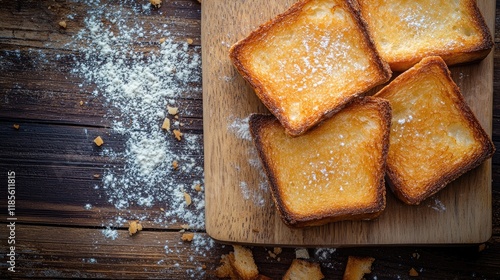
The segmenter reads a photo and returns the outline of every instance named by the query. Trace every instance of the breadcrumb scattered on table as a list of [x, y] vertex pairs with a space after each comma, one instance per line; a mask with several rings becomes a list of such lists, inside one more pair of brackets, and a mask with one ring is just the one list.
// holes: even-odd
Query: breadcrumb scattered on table
[[129, 222], [129, 226], [128, 231], [129, 229], [129, 235], [131, 236], [135, 234], [143, 229], [142, 224], [141, 226], [140, 221], [136, 220], [135, 221], [131, 221]]
[[67, 28], [67, 24], [66, 21], [63, 20], [58, 23], [60, 27], [66, 29]]
[[98, 136], [94, 139], [94, 143], [98, 146], [100, 146], [104, 144], [104, 143], [103, 139], [99, 136]]
[[162, 0], [150, 0], [151, 5], [155, 7], [156, 8], [160, 8], [162, 3]]

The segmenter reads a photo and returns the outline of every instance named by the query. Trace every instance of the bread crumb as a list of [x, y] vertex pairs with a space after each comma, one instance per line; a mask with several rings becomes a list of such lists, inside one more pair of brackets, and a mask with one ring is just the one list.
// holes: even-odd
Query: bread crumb
[[480, 252], [486, 249], [486, 245], [484, 242], [482, 245], [481, 243], [478, 247], [478, 252]]
[[192, 242], [190, 241], [192, 241], [194, 237], [194, 233], [184, 233], [184, 235], [183, 233], [181, 237], [182, 241]]
[[369, 257], [363, 257], [349, 256], [343, 277], [343, 280], [359, 280], [363, 278], [364, 274], [371, 273], [371, 268], [373, 261], [374, 263], [375, 258]]
[[234, 259], [234, 254], [235, 253], [231, 252], [228, 254], [222, 255], [220, 261], [221, 265], [215, 269], [215, 276], [218, 278], [223, 278], [238, 279], [238, 277], [231, 264], [230, 257]]
[[240, 279], [254, 279], [260, 274], [254, 260], [253, 255], [251, 250], [245, 247], [238, 245], [233, 245], [234, 251], [234, 259], [230, 257], [231, 264], [235, 271], [238, 276], [240, 276]]
[[420, 257], [420, 254], [415, 252], [415, 253], [412, 254], [413, 258], [417, 259], [417, 261]]
[[181, 141], [181, 138], [183, 134], [181, 133], [179, 129], [174, 129], [176, 130], [173, 130], [174, 135], [177, 140], [180, 141]]
[[58, 23], [60, 27], [66, 29], [67, 28], [67, 24], [66, 21], [63, 20]]
[[162, 0], [150, 0], [151, 5], [157, 8], [160, 8], [161, 6]]
[[281, 248], [277, 247], [276, 247], [272, 250], [274, 251], [268, 250], [268, 252], [269, 256], [274, 259], [276, 259], [278, 255], [282, 252]]
[[129, 235], [131, 236], [137, 233], [137, 232], [142, 230], [143, 228], [139, 221], [137, 220], [133, 221], [130, 221], [129, 224], [129, 229], [128, 227]]
[[268, 253], [271, 258], [275, 259], [277, 256], [277, 255], [273, 253], [273, 252], [269, 250]]
[[162, 37], [164, 38], [160, 38], [159, 41], [160, 44], [164, 43], [166, 40], [166, 38]]
[[192, 202], [191, 197], [188, 193], [184, 192], [184, 195], [185, 201], [187, 205], [187, 206], [191, 205]]
[[174, 115], [178, 114], [178, 107], [172, 107], [167, 105], [167, 110], [170, 115]]
[[316, 279], [323, 279], [324, 275], [322, 274], [321, 269], [319, 263], [315, 263], [300, 259], [294, 259], [291, 265], [282, 279], [286, 280], [305, 279], [311, 280]]
[[411, 268], [409, 272], [409, 276], [414, 277], [420, 276], [419, 275], [419, 273], [413, 268]]
[[181, 227], [182, 229], [186, 230], [190, 228], [191, 227], [187, 224], [182, 224]]
[[309, 259], [310, 257], [308, 252], [307, 249], [303, 248], [301, 248], [296, 250], [296, 258], [299, 259]]
[[19, 124], [13, 124], [13, 128], [17, 130], [19, 130], [20, 126]]
[[103, 139], [99, 136], [98, 136], [94, 139], [94, 143], [98, 146], [100, 146], [104, 144], [104, 143]]
[[83, 101], [79, 101], [80, 106], [83, 106], [84, 104], [84, 102]]
[[170, 130], [171, 122], [170, 124], [170, 119], [166, 118], [165, 118], [161, 127], [164, 131], [165, 130], [169, 131]]
[[93, 177], [96, 178], [100, 178], [100, 174], [93, 174]]
[[200, 192], [202, 191], [201, 184], [196, 184], [194, 187], [195, 191]]
[[273, 250], [274, 254], [278, 255], [282, 253], [282, 248], [280, 247], [274, 247]]
[[179, 166], [178, 162], [179, 161], [175, 160], [172, 162], [172, 166], [174, 170], [177, 170]]
[[186, 40], [189, 45], [193, 44], [193, 39], [189, 38], [186, 39]]

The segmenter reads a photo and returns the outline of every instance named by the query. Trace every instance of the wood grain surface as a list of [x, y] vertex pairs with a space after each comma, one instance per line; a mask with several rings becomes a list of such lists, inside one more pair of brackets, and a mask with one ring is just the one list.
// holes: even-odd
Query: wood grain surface
[[[235, 122], [240, 122], [252, 113], [266, 111], [249, 86], [235, 70], [228, 57], [228, 48], [258, 26], [284, 11], [294, 1], [214, 1], [206, 0], [202, 12], [202, 43], [203, 65], [205, 173], [206, 195], [206, 229], [209, 235], [219, 241], [249, 244], [312, 246], [334, 246], [388, 244], [438, 244], [479, 243], [489, 239], [492, 231], [491, 216], [491, 160], [453, 182], [445, 189], [418, 206], [407, 206], [400, 202], [388, 191], [387, 206], [383, 214], [375, 221], [338, 222], [323, 226], [304, 229], [291, 229], [283, 224], [273, 206], [269, 191], [261, 190], [266, 179], [261, 176], [259, 168], [252, 164], [256, 159], [252, 142], [238, 134], [232, 127]], [[479, 64], [451, 68], [453, 76], [469, 105], [485, 129], [491, 132], [492, 122], [493, 74], [493, 52]], [[494, 30], [495, 3], [491, 1], [477, 1], [491, 30]]]
[[[135, 205], [127, 209], [118, 209], [93, 187], [103, 182], [93, 174], [103, 174], [111, 165], [124, 166], [124, 159], [104, 157], [89, 142], [95, 135], [108, 135], [106, 145], [116, 150], [123, 149], [125, 138], [113, 132], [108, 114], [110, 109], [102, 98], [91, 95], [96, 85], [90, 84], [80, 87], [84, 79], [70, 73], [74, 63], [83, 61], [81, 55], [65, 45], [83, 28], [88, 6], [84, 1], [44, 0], [0, 0], [0, 266], [0, 279], [68, 279], [91, 278], [116, 279], [214, 279], [214, 271], [222, 255], [232, 250], [231, 246], [216, 242], [208, 248], [180, 240], [181, 223], [165, 225], [156, 222], [161, 204], [146, 208]], [[339, 248], [309, 248], [310, 260], [319, 262], [326, 279], [340, 279], [344, 271], [347, 257], [351, 255], [370, 256], [375, 258], [372, 271], [365, 279], [409, 279], [409, 270], [414, 267], [422, 279], [500, 279], [500, 157], [496, 153], [493, 158], [492, 211], [493, 236], [482, 245], [435, 246], [363, 246]], [[141, 15], [140, 19], [161, 26], [167, 24], [172, 38], [179, 41], [192, 38], [194, 42], [192, 48], [201, 53], [201, 5], [195, 0], [163, 0], [161, 8]], [[17, 173], [16, 273], [7, 272], [8, 237], [6, 172], [13, 169]], [[286, 246], [276, 259], [270, 255], [271, 246], [251, 246], [259, 272], [274, 279], [281, 279], [295, 257], [295, 248]], [[182, 108], [189, 106], [190, 114], [180, 114], [189, 128], [185, 133], [203, 135], [202, 124], [208, 120], [202, 117], [202, 92], [188, 90], [176, 102]], [[493, 138], [496, 146], [500, 148], [500, 28], [500, 11], [497, 7], [496, 14], [494, 87]], [[117, 236], [114, 240], [103, 234], [108, 222], [118, 217], [129, 220], [137, 216], [146, 216], [143, 231], [132, 237], [128, 235], [127, 224], [116, 227]], [[126, 1], [105, 1], [117, 9], [131, 10], [134, 6], [148, 5], [148, 0]], [[180, 185], [203, 179], [202, 174], [185, 174], [176, 178]], [[138, 52], [155, 46], [158, 38], [143, 38], [144, 46], [136, 46]], [[58, 21], [70, 14], [75, 15], [64, 31], [58, 27]], [[203, 226], [194, 230], [202, 240], [210, 240]], [[202, 144], [196, 160], [204, 161]], [[86, 203], [93, 204], [92, 210], [83, 208]], [[181, 146], [176, 146], [174, 152], [182, 152]], [[20, 125], [19, 131], [12, 128], [15, 123]], [[41, 54], [48, 62], [40, 63]], [[245, 12], [240, 20], [247, 20]], [[128, 21], [138, 20], [131, 16]], [[85, 106], [78, 105], [83, 99]]]

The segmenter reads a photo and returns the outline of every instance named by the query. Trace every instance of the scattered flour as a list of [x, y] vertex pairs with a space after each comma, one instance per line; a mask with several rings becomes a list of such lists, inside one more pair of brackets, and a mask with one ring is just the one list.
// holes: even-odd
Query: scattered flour
[[103, 228], [102, 232], [105, 237], [114, 240], [118, 237], [118, 231], [116, 229], [112, 229], [109, 227], [108, 227], [104, 229]]
[[[171, 34], [169, 24], [145, 21], [143, 15], [151, 13], [151, 6], [148, 1], [141, 3], [125, 0], [118, 5], [111, 1], [87, 0], [80, 3], [88, 6], [84, 19], [84, 28], [75, 34], [71, 43], [66, 46], [75, 52], [72, 74], [84, 78], [79, 86], [83, 92], [91, 90], [93, 96], [104, 100], [107, 111], [103, 119], [112, 129], [111, 135], [107, 135], [105, 141], [116, 141], [117, 145], [103, 145], [101, 155], [109, 159], [107, 169], [102, 175], [102, 182], [94, 186], [95, 191], [118, 209], [121, 216], [102, 223], [104, 237], [113, 240], [119, 237], [117, 228], [125, 226], [129, 219], [152, 221], [166, 228], [175, 223], [187, 224], [194, 230], [204, 228], [204, 193], [193, 189], [194, 184], [203, 184], [203, 180], [193, 179], [193, 183], [181, 184], [188, 178], [203, 178], [203, 156], [202, 135], [183, 130], [183, 122], [167, 112], [167, 105], [179, 108], [180, 119], [184, 116], [188, 117], [194, 113], [189, 111], [190, 99], [199, 98], [201, 91], [201, 48], [189, 44], [184, 40], [175, 41], [175, 34]], [[193, 256], [206, 256], [215, 243], [207, 237], [196, 237], [192, 243]], [[194, 268], [185, 272], [193, 278], [203, 277], [204, 271]], [[172, 121], [171, 131], [161, 130], [161, 125], [166, 116]], [[167, 254], [180, 254], [185, 245], [175, 249], [164, 247]], [[172, 133], [173, 128], [181, 130], [182, 138], [178, 141]], [[184, 192], [191, 194], [192, 205], [186, 206]], [[167, 256], [160, 264], [179, 257]], [[171, 166], [175, 160], [179, 164], [177, 170]], [[90, 210], [92, 205], [86, 204], [83, 209]], [[158, 215], [160, 206], [164, 211]], [[146, 213], [155, 213], [153, 218]]]
[[[191, 194], [195, 198], [192, 207], [186, 207], [183, 195], [184, 191], [192, 191], [190, 186], [178, 184], [184, 173], [197, 178], [203, 177], [202, 135], [185, 133], [180, 141], [176, 140], [171, 132], [161, 131], [161, 123], [167, 115], [167, 105], [177, 107], [176, 102], [181, 99], [188, 98], [191, 92], [201, 93], [201, 65], [200, 48], [195, 46], [190, 47], [185, 41], [175, 42], [169, 32], [169, 26], [140, 20], [142, 14], [149, 12], [149, 4], [143, 6], [131, 3], [132, 8], [118, 7], [99, 1], [86, 1], [89, 8], [84, 21], [85, 27], [74, 36], [74, 41], [70, 46], [77, 48], [80, 57], [75, 62], [73, 73], [86, 79], [82, 88], [94, 87], [93, 95], [104, 98], [108, 110], [106, 117], [116, 135], [116, 138], [124, 142], [125, 147], [118, 149], [103, 147], [101, 155], [109, 157], [111, 161], [124, 163], [109, 166], [103, 176], [102, 185], [99, 189], [104, 191], [109, 202], [119, 209], [124, 210], [134, 205], [149, 208], [156, 206], [165, 208], [164, 217], [156, 221], [165, 224], [180, 222], [189, 224], [191, 228], [204, 228], [204, 194]], [[172, 129], [182, 129], [180, 121], [172, 121]], [[178, 107], [182, 114], [189, 115], [189, 108]], [[179, 162], [179, 168], [175, 171], [171, 165], [174, 160]], [[163, 43], [159, 43], [159, 38], [166, 38]], [[127, 20], [131, 18], [140, 19], [135, 21]], [[153, 47], [150, 42], [157, 42]]]
[[427, 207], [429, 207], [439, 212], [444, 212], [446, 211], [446, 207], [443, 203], [443, 202], [438, 199], [439, 198], [434, 197], [428, 200], [430, 201], [427, 203]]
[[336, 248], [316, 248], [314, 251], [314, 258], [320, 262], [322, 266], [332, 269], [337, 269], [342, 265], [338, 263], [333, 260], [334, 255], [336, 251]]
[[[253, 203], [258, 206], [263, 206], [271, 202], [265, 197], [268, 197], [269, 190], [269, 186], [267, 181], [267, 177], [262, 166], [256, 150], [253, 145], [250, 145], [247, 151], [247, 163], [250, 168], [257, 170], [259, 177], [258, 184], [254, 186], [245, 181], [240, 181], [240, 188], [242, 196], [245, 200], [252, 200]], [[228, 126], [228, 130], [234, 134], [239, 139], [251, 142], [252, 140], [251, 134], [249, 128], [249, 117], [243, 118], [244, 119], [232, 117], [232, 121]], [[235, 166], [236, 170], [240, 170], [242, 166]]]

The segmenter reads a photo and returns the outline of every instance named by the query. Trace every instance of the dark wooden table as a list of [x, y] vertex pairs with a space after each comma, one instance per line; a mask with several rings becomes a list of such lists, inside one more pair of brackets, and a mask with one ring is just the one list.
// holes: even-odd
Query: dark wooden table
[[[122, 159], [103, 156], [100, 149], [92, 143], [93, 136], [106, 135], [106, 145], [118, 149], [123, 146], [125, 140], [113, 131], [105, 100], [101, 96], [92, 95], [93, 85], [84, 82], [84, 78], [70, 73], [76, 61], [83, 59], [67, 45], [82, 27], [86, 14], [86, 5], [69, 1], [16, 1], [0, 0], [0, 181], [2, 186], [0, 190], [0, 244], [2, 259], [0, 266], [0, 278], [126, 278], [195, 279], [212, 277], [221, 255], [230, 251], [232, 246], [211, 243], [203, 228], [191, 228], [202, 242], [182, 242], [181, 222], [164, 225], [154, 220], [161, 215], [160, 204], [145, 208], [133, 205], [126, 209], [118, 209], [93, 187], [101, 185], [102, 177], [95, 178], [93, 174], [101, 174], [113, 164], [119, 166]], [[380, 279], [409, 278], [409, 270], [414, 268], [422, 279], [500, 279], [500, 155], [493, 156], [493, 237], [485, 244], [457, 246], [415, 246], [344, 248], [329, 250], [308, 249], [312, 259], [321, 262], [323, 273], [330, 279], [338, 279], [343, 273], [348, 255], [373, 256], [376, 260], [368, 279]], [[188, 50], [200, 54], [200, 16], [201, 6], [196, 0], [164, 0], [160, 9], [153, 9], [141, 16], [141, 20], [168, 25], [171, 30], [170, 39], [181, 41], [191, 37], [193, 41]], [[295, 256], [295, 248], [287, 248], [275, 259], [268, 254], [272, 248], [252, 247], [256, 262], [262, 274], [275, 278], [282, 276]], [[496, 146], [500, 147], [500, 30], [500, 9], [497, 9], [495, 40], [497, 47], [495, 54], [493, 137]], [[187, 123], [183, 130], [186, 134], [202, 135], [202, 91], [189, 92], [190, 114], [178, 114]], [[118, 235], [113, 239], [102, 234], [109, 222], [121, 217], [121, 221], [132, 220], [141, 215], [149, 217], [142, 222], [145, 230], [133, 236], [129, 236], [126, 223], [112, 227]], [[9, 230], [8, 201], [8, 171], [15, 171], [15, 230]], [[10, 246], [8, 242], [13, 231], [15, 242], [15, 272], [9, 272]], [[179, 176], [179, 184], [190, 184], [195, 180], [202, 180], [202, 174]], [[147, 4], [148, 0], [121, 3], [121, 8], [130, 9]], [[157, 39], [144, 38], [142, 48], [154, 47]], [[64, 18], [68, 25], [64, 29], [58, 24]], [[44, 57], [48, 63], [40, 63], [40, 56]], [[202, 163], [201, 153], [194, 156]]]

